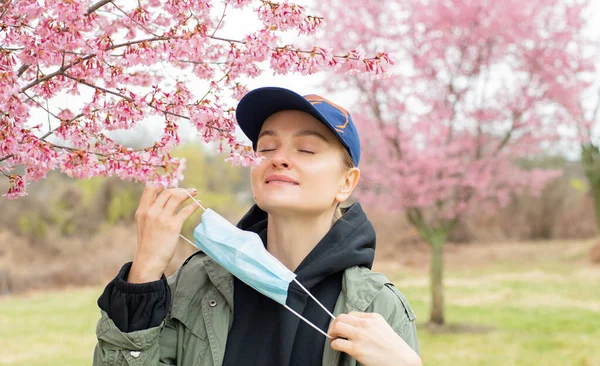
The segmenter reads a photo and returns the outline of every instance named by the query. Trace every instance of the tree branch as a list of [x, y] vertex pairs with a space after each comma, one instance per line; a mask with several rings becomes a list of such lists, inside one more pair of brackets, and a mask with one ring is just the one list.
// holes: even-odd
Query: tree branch
[[32, 97], [27, 94], [28, 93], [23, 93], [25, 96], [36, 104], [50, 115], [59, 120], [61, 120], [60, 118], [51, 112], [45, 107]]
[[229, 3], [229, 1], [228, 0], [225, 4], [223, 11], [223, 12], [219, 21], [216, 27], [211, 35], [211, 37], [215, 35], [215, 34], [218, 30], [225, 16], [227, 7]]
[[154, 32], [150, 30], [136, 20], [134, 19], [117, 5], [113, 3], [113, 6], [126, 16], [135, 23], [139, 26], [144, 30], [150, 34], [156, 37], [160, 37], [159, 35]]
[[[593, 121], [597, 121], [600, 116], [600, 89], [599, 87], [598, 94], [598, 99], [594, 112], [593, 117]], [[591, 136], [591, 133], [590, 134]]]
[[18, 78], [31, 66], [29, 65], [25, 64], [21, 66], [17, 72], [17, 78]]
[[118, 97], [120, 97], [130, 102], [134, 101], [133, 100], [132, 98], [126, 96], [119, 93], [87, 82], [85, 80], [76, 78], [66, 73], [63, 73], [64, 76], [79, 83], [103, 92], [106, 93], [114, 95]]
[[[358, 78], [354, 78], [356, 84], [363, 94], [367, 96], [372, 111], [376, 118], [378, 124], [381, 131], [383, 131], [385, 127], [385, 124], [382, 111], [380, 105], [374, 92], [368, 91], [363, 83]], [[399, 159], [401, 159], [403, 155], [401, 146], [400, 142], [397, 138], [393, 138], [386, 135], [385, 138], [393, 145], [395, 149]], [[399, 128], [398, 126], [395, 127]]]
[[0, 13], [0, 20], [4, 18], [4, 17], [9, 11], [13, 3], [13, 2], [9, 0], [5, 0], [4, 2], [3, 0], [3, 10], [1, 15]]
[[[100, 87], [77, 78], [71, 76], [65, 73], [64, 76], [77, 82], [87, 86], [122, 98], [130, 102], [133, 102], [133, 99], [114, 91]], [[179, 114], [166, 110], [156, 108], [157, 111], [170, 115], [189, 120], [190, 117]], [[216, 127], [206, 124], [207, 127], [218, 131], [223, 133], [232, 132], [227, 130]], [[218, 82], [224, 79], [230, 73], [226, 73]], [[153, 107], [152, 103], [146, 102], [149, 107]], [[204, 95], [203, 99], [209, 94], [212, 89]]]
[[85, 14], [85, 16], [88, 16], [100, 8], [109, 3], [113, 1], [111, 0], [101, 0], [94, 4], [89, 8]]
[[[99, 156], [117, 161], [130, 162], [130, 160], [122, 159], [117, 159], [113, 158], [109, 155], [104, 154], [92, 151], [84, 150], [65, 146], [57, 145], [58, 144], [49, 143], [53, 148], [64, 149], [73, 152], [83, 151], [89, 154], [93, 154]], [[158, 164], [160, 165], [141, 163], [144, 165], [156, 167], [163, 167], [166, 165], [162, 164]]]
[[512, 135], [516, 129], [516, 121], [522, 117], [523, 113], [523, 111], [513, 111], [511, 112], [512, 118], [512, 124], [510, 130], [506, 133], [504, 137], [501, 141], [496, 150], [495, 153], [499, 153], [507, 144], [512, 136]]

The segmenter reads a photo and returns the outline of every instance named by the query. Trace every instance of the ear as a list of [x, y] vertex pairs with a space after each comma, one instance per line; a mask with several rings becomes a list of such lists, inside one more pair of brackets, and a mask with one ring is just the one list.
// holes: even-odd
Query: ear
[[338, 192], [335, 197], [335, 201], [339, 203], [343, 202], [349, 198], [353, 191], [356, 187], [359, 181], [360, 176], [360, 172], [359, 168], [355, 167], [345, 172], [345, 174], [342, 183]]

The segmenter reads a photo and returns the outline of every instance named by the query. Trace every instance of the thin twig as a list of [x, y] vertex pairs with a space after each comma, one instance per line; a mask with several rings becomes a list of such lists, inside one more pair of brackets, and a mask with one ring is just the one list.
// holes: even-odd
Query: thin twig
[[[41, 83], [54, 77], [62, 74], [69, 69], [74, 66], [84, 61], [86, 61], [96, 56], [96, 54], [94, 53], [81, 58], [76, 59], [71, 63], [59, 69], [54, 72], [36, 80], [27, 85], [20, 90], [23, 92]], [[155, 38], [145, 39], [133, 41], [111, 46], [106, 49], [106, 51], [112, 50], [145, 42], [151, 42], [167, 40], [172, 39], [177, 37], [161, 37]]]
[[[65, 73], [64, 76], [82, 84], [95, 89], [100, 90], [105, 92], [127, 100], [130, 102], [133, 102], [133, 99], [124, 95], [118, 93], [95, 85], [73, 77]], [[157, 111], [188, 120], [190, 120], [190, 117], [182, 115], [166, 110], [155, 108]], [[232, 132], [231, 131], [212, 126], [206, 125], [208, 127], [218, 131], [223, 132], [221, 133]], [[222, 81], [228, 74], [228, 73], [221, 78], [218, 82]], [[149, 107], [153, 107], [151, 103], [147, 102], [146, 103]], [[201, 101], [205, 98], [212, 89], [205, 95]]]
[[131, 102], [134, 100], [131, 98], [126, 96], [119, 93], [87, 82], [85, 80], [76, 78], [66, 73], [62, 74], [68, 78], [82, 84], [87, 86], [104, 92], [110, 94], [117, 96], [127, 100], [127, 101]]
[[[25, 96], [36, 104], [50, 115], [59, 120], [61, 120], [60, 118], [51, 112], [47, 108], [42, 105], [36, 100], [32, 97], [27, 94], [28, 93], [23, 93]], [[46, 101], [47, 103], [47, 100]]]
[[2, 14], [0, 14], [0, 20], [8, 13], [11, 8], [13, 4], [13, 2], [9, 0], [6, 0], [4, 6], [5, 4], [5, 8], [3, 10]]
[[226, 61], [216, 62], [208, 62], [196, 61], [179, 59], [178, 61], [184, 63], [188, 63], [200, 65], [210, 64], [211, 65], [222, 65], [227, 63]]
[[222, 15], [216, 27], [211, 35], [211, 37], [214, 36], [220, 27], [225, 16], [227, 7], [229, 3], [229, 1], [228, 0], [225, 4]]
[[[53, 148], [64, 149], [73, 152], [84, 151], [87, 153], [92, 154], [117, 161], [129, 162], [132, 160], [120, 159], [116, 159], [108, 155], [92, 151], [84, 150], [65, 146], [49, 143]], [[144, 165], [156, 167], [164, 167], [164, 163], [163, 165], [156, 165], [152, 164], [142, 163]]]
[[85, 14], [85, 16], [87, 16], [91, 14], [103, 6], [113, 1], [111, 0], [101, 0], [91, 6]]
[[134, 19], [117, 5], [113, 3], [113, 6], [127, 17], [138, 25], [144, 30], [150, 34], [156, 37], [159, 37], [159, 35], [145, 27], [145, 26]]

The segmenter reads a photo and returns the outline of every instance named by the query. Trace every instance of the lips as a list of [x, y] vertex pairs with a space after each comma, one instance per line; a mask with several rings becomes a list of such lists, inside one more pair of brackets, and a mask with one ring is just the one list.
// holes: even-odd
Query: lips
[[290, 177], [285, 175], [275, 174], [273, 174], [266, 177], [265, 182], [267, 184], [281, 184], [296, 185], [300, 185], [297, 181]]

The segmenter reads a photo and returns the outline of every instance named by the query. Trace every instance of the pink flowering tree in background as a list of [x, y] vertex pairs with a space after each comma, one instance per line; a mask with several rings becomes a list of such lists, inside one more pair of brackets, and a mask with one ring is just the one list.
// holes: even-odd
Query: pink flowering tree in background
[[[493, 210], [507, 203], [512, 194], [527, 190], [538, 192], [560, 173], [536, 169], [523, 170], [518, 161], [538, 156], [543, 151], [551, 151], [559, 136], [559, 127], [571, 121], [555, 111], [564, 76], [590, 71], [591, 63], [582, 57], [583, 37], [581, 33], [585, 3], [549, 0], [516, 1], [450, 0], [385, 0], [379, 1], [331, 0], [320, 2], [322, 11], [326, 10], [337, 21], [328, 23], [325, 35], [335, 45], [361, 44], [367, 53], [384, 45], [392, 52], [397, 65], [379, 80], [361, 76], [336, 75], [336, 86], [356, 93], [359, 102], [351, 109], [364, 137], [361, 170], [366, 180], [357, 196], [365, 203], [390, 211], [403, 212], [431, 248], [430, 278], [431, 282], [431, 302], [430, 323], [441, 325], [445, 322], [443, 287], [443, 247], [458, 221], [470, 210]], [[584, 82], [573, 87], [586, 87]]]
[[[579, 146], [581, 164], [588, 182], [590, 195], [594, 202], [594, 206], [597, 232], [600, 232], [600, 89], [597, 68], [586, 74], [577, 74], [565, 75], [561, 81], [562, 90], [557, 91], [557, 98], [560, 102], [561, 108], [559, 112], [567, 119], [571, 119], [574, 144]], [[588, 47], [588, 53], [594, 56], [596, 61], [600, 60], [600, 40], [597, 40], [592, 46]], [[589, 87], [584, 88], [590, 84], [590, 80], [595, 82]]]
[[[46, 177], [49, 171], [57, 170], [73, 178], [86, 179], [98, 176], [117, 176], [122, 179], [158, 183], [166, 187], [175, 186], [183, 177], [184, 161], [171, 156], [169, 151], [180, 143], [179, 128], [181, 123], [190, 123], [205, 142], [217, 142], [234, 163], [251, 164], [257, 159], [251, 148], [239, 142], [235, 135], [234, 105], [247, 90], [243, 82], [262, 73], [261, 63], [267, 63], [272, 71], [278, 74], [293, 72], [311, 74], [323, 68], [335, 68], [345, 64], [362, 71], [379, 70], [387, 59], [385, 53], [368, 59], [351, 47], [338, 53], [319, 47], [302, 48], [280, 44], [281, 31], [312, 35], [324, 19], [306, 14], [304, 8], [290, 3], [242, 0], [154, 0], [139, 2], [108, 0], [93, 2], [74, 0], [55, 0], [42, 2], [35, 0], [5, 0], [0, 5], [0, 172], [10, 183], [8, 199], [26, 195], [26, 185]], [[122, 145], [109, 138], [107, 131], [128, 130], [147, 122], [150, 117], [164, 120], [163, 135], [151, 146], [135, 150]], [[248, 34], [246, 29], [235, 39], [221, 37], [219, 32], [227, 11], [233, 8], [248, 8], [248, 15], [260, 19], [263, 28]], [[205, 90], [193, 90], [187, 82], [167, 77], [169, 67], [205, 84]], [[68, 98], [84, 101], [76, 108], [59, 103]]]

